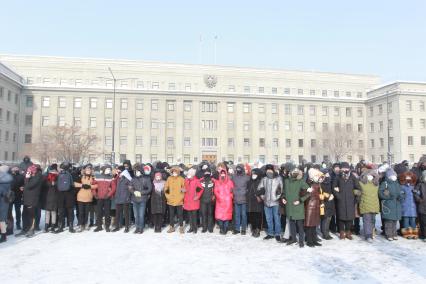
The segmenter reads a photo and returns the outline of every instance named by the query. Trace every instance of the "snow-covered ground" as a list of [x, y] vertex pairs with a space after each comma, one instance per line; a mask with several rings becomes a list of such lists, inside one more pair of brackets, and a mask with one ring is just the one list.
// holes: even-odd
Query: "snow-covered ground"
[[150, 229], [141, 235], [126, 234], [122, 231], [114, 233], [98, 232], [88, 232], [71, 234], [67, 231], [61, 234], [41, 233], [30, 239], [10, 237], [6, 243], [0, 245], [0, 254], [2, 261], [0, 272], [0, 283], [167, 283], [323, 283], [346, 282], [379, 283], [426, 283], [426, 242], [400, 239], [392, 243], [379, 237], [370, 245], [357, 236], [353, 241], [341, 241], [337, 239], [322, 242], [323, 246], [318, 248], [306, 247], [302, 249], [295, 245], [290, 247], [272, 240], [255, 239], [250, 236], [232, 235], [222, 236], [216, 232], [212, 234], [168, 234], [164, 231], [160, 234], [156, 234]]

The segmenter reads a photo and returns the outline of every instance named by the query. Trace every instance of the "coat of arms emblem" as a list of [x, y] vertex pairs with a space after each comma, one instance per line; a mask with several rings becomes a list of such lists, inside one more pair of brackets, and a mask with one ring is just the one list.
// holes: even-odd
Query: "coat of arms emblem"
[[204, 81], [207, 87], [210, 88], [214, 88], [216, 86], [217, 82], [217, 77], [214, 75], [205, 75], [204, 77]]

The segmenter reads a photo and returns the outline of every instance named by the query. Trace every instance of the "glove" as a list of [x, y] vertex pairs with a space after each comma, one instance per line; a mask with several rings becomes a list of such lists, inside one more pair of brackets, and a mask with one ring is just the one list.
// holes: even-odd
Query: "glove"
[[328, 199], [330, 201], [332, 201], [334, 199], [334, 195], [332, 194], [331, 193]]
[[168, 189], [166, 189], [165, 192], [166, 194], [170, 194], [170, 190]]
[[141, 197], [141, 192], [137, 191], [134, 192], [135, 197], [139, 197], [137, 198]]
[[91, 185], [87, 184], [83, 184], [82, 187], [84, 189], [90, 189], [91, 187]]
[[308, 193], [311, 193], [313, 190], [312, 186], [311, 188], [310, 186], [307, 190]]
[[339, 192], [340, 191], [338, 187], [336, 187], [333, 189], [337, 192]]
[[297, 200], [292, 203], [297, 206], [298, 204], [299, 206], [300, 202], [301, 201]]
[[199, 187], [197, 187], [196, 190], [197, 193], [201, 191], [202, 189]]
[[287, 203], [286, 199], [282, 199], [282, 202], [285, 206]]

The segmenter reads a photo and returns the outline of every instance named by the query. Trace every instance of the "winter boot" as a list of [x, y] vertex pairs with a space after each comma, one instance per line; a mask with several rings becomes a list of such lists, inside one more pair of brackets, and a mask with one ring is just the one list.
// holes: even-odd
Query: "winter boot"
[[139, 232], [139, 228], [136, 228], [134, 232], [134, 234], [138, 234]]
[[125, 227], [124, 233], [128, 233], [129, 231], [129, 227]]
[[35, 229], [31, 229], [27, 232], [26, 236], [27, 238], [31, 238], [35, 235], [34, 230]]
[[184, 227], [182, 226], [180, 226], [179, 230], [180, 234], [184, 234], [185, 232], [184, 231]]
[[83, 232], [85, 230], [85, 226], [84, 225], [80, 225], [78, 230], [76, 231], [79, 233]]
[[71, 226], [70, 224], [69, 229], [70, 234], [71, 233], [75, 233], [76, 232], [72, 224]]
[[401, 231], [403, 237], [408, 239], [410, 235], [409, 229], [412, 229], [410, 228], [402, 228]]
[[413, 238], [411, 239], [418, 239], [418, 234], [419, 232], [417, 228], [414, 228], [412, 231], [411, 237]]
[[49, 232], [50, 224], [45, 224], [45, 227], [44, 232], [47, 233]]
[[347, 231], [346, 234], [346, 238], [350, 240], [353, 240], [352, 233], [351, 231]]
[[24, 230], [22, 230], [17, 234], [15, 234], [15, 237], [19, 237], [24, 236], [28, 233]]
[[238, 230], [233, 230], [232, 234], [235, 235], [240, 233], [240, 231]]
[[106, 232], [110, 232], [110, 227], [108, 226], [106, 226], [105, 230]]
[[171, 226], [170, 224], [169, 231], [168, 229], [167, 233], [171, 233], [175, 232], [175, 230], [174, 226]]
[[3, 233], [1, 234], [0, 243], [2, 243], [7, 241], [6, 233]]
[[242, 230], [241, 233], [241, 235], [246, 235], [246, 230]]
[[103, 230], [102, 226], [99, 227], [99, 226], [95, 228], [94, 232], [98, 232]]
[[111, 231], [114, 232], [118, 232], [121, 228], [118, 226], [116, 227]]
[[340, 231], [339, 239], [342, 240], [344, 240], [346, 236], [346, 235], [344, 231]]

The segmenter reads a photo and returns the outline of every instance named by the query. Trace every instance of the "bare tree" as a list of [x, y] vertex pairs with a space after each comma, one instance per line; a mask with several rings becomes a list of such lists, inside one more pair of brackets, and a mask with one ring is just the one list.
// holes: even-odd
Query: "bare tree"
[[332, 130], [328, 130], [317, 133], [317, 137], [319, 140], [314, 149], [318, 154], [329, 155], [330, 159], [334, 159], [336, 161], [341, 161], [341, 159], [348, 155], [359, 155], [363, 153], [363, 145], [360, 145], [359, 141], [361, 137], [360, 133], [350, 129], [342, 128], [337, 128]]
[[66, 126], [55, 126], [41, 133], [40, 138], [31, 145], [34, 157], [38, 158], [41, 163], [49, 163], [53, 161], [68, 161], [76, 163], [84, 163], [89, 161], [89, 157], [92, 156], [96, 157], [100, 155], [100, 151], [95, 147], [99, 139], [96, 135], [92, 134], [87, 130], [85, 130], [80, 127], [64, 125]]

